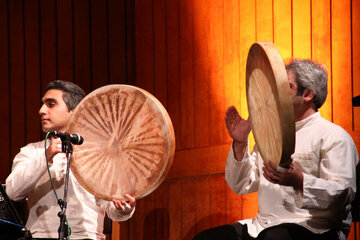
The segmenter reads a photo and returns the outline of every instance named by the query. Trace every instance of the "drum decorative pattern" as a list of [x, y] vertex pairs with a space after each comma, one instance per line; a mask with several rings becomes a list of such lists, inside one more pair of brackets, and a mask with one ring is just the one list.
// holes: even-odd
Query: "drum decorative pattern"
[[82, 186], [97, 197], [108, 200], [114, 199], [123, 199], [124, 194], [128, 193], [138, 198], [144, 197], [155, 189], [165, 177], [172, 163], [175, 148], [174, 131], [169, 117], [165, 109], [158, 100], [147, 92], [139, 88], [127, 85], [109, 85], [98, 89], [86, 96], [76, 109], [70, 122], [69, 132], [80, 134], [84, 139], [84, 144], [75, 147], [71, 162], [71, 169], [77, 179]]

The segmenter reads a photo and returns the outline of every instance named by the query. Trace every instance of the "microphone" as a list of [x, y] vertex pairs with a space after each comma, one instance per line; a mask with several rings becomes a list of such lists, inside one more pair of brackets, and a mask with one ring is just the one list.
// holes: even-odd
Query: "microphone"
[[51, 134], [49, 135], [53, 135], [59, 137], [63, 141], [68, 139], [71, 143], [77, 145], [81, 145], [84, 141], [83, 137], [82, 137], [78, 134], [69, 134], [65, 132], [61, 132], [53, 131], [49, 133]]

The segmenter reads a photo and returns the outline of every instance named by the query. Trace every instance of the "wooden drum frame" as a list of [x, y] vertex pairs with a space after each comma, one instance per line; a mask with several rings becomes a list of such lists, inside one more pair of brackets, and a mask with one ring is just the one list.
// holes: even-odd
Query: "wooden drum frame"
[[271, 161], [280, 167], [285, 168], [289, 166], [291, 162], [291, 157], [295, 148], [295, 133], [294, 110], [292, 97], [287, 74], [284, 63], [277, 49], [273, 43], [269, 42], [257, 42], [252, 45], [248, 54], [246, 70], [246, 84], [247, 100], [251, 124], [255, 140], [264, 161]]
[[156, 189], [165, 178], [172, 164], [175, 150], [175, 139], [174, 130], [169, 116], [162, 104], [153, 96], [144, 90], [133, 86], [121, 85], [109, 85], [96, 89], [84, 98], [75, 110], [71, 118], [68, 131], [80, 134], [84, 139], [84, 144], [74, 146], [70, 168], [80, 184], [88, 191], [97, 197], [107, 200], [117, 199], [124, 200], [124, 194], [129, 194], [138, 199], [147, 195]]

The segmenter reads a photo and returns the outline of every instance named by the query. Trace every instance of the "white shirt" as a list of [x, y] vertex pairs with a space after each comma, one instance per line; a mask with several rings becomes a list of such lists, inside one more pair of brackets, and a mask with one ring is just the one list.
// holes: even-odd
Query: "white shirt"
[[271, 183], [264, 178], [262, 169], [263, 161], [256, 146], [252, 154], [247, 150], [241, 162], [235, 160], [232, 147], [229, 153], [226, 165], [226, 180], [232, 190], [240, 195], [258, 191], [259, 212], [254, 219], [247, 219], [238, 222], [248, 225], [248, 232], [254, 238], [265, 228], [284, 223], [296, 223], [315, 233], [323, 233], [333, 228], [337, 230], [340, 239], [345, 240], [350, 228], [352, 221], [350, 209], [350, 205], [354, 197], [356, 189], [356, 165], [359, 159], [355, 144], [349, 134], [340, 127], [326, 120], [317, 112], [306, 119], [296, 122], [296, 137], [295, 152], [291, 157], [298, 167], [304, 173], [303, 192], [296, 191], [291, 187]]
[[[12, 171], [6, 180], [6, 189], [7, 193], [12, 200], [21, 200], [28, 196], [28, 201], [30, 209], [26, 226], [31, 232], [33, 237], [38, 238], [58, 238], [58, 230], [60, 223], [60, 219], [57, 214], [61, 210], [51, 186], [50, 179], [48, 174], [45, 156], [45, 144], [43, 140], [40, 142], [32, 143], [22, 148], [20, 152], [16, 156], [13, 163]], [[111, 220], [120, 221], [124, 221], [128, 219], [132, 216], [134, 211], [127, 215], [122, 215], [112, 202], [102, 200], [97, 198], [85, 190], [78, 182], [70, 170], [69, 177], [66, 214], [71, 230], [71, 239], [81, 239], [85, 238], [96, 239], [105, 239], [103, 232], [103, 223], [105, 215], [105, 210]], [[59, 198], [63, 199], [64, 189], [64, 180], [67, 163], [65, 153], [59, 153], [54, 156], [53, 162], [50, 166], [50, 172]]]

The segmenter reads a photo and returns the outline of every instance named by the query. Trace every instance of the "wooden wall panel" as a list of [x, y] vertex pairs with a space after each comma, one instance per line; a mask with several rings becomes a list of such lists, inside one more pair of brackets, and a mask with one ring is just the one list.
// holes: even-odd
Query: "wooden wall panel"
[[273, 0], [274, 24], [274, 43], [278, 49], [283, 59], [289, 59], [292, 55], [292, 40], [293, 42], [292, 35], [292, 1], [286, 0]]
[[39, 1], [35, 0], [33, 1], [24, 1], [24, 16], [25, 22], [24, 31], [25, 37], [24, 41], [25, 47], [25, 64], [24, 68], [25, 74], [25, 87], [26, 109], [25, 113], [26, 125], [26, 143], [31, 142], [35, 142], [39, 140], [41, 136], [41, 126], [39, 122], [38, 113], [40, 106], [41, 88], [35, 88], [32, 86], [40, 86], [40, 63], [39, 24]]
[[46, 85], [51, 81], [57, 78], [57, 54], [56, 23], [56, 15], [55, 0], [40, 0], [39, 10], [40, 18], [40, 48], [41, 70], [41, 80], [42, 88], [40, 89], [45, 89]]
[[[352, 75], [353, 91], [353, 95], [351, 96], [360, 96], [360, 48], [359, 44], [360, 40], [360, 24], [358, 20], [359, 18], [360, 20], [360, 0], [353, 0], [352, 3]], [[354, 108], [353, 109], [354, 113], [352, 121], [354, 126], [353, 129], [358, 132], [360, 131], [360, 107], [356, 107]]]
[[224, 143], [227, 135], [224, 119], [225, 106], [224, 105], [224, 66], [224, 38], [219, 36], [223, 36], [224, 30], [224, 6], [223, 1], [213, 0], [207, 2], [209, 7], [208, 12], [209, 16], [207, 24], [209, 24], [208, 37], [213, 40], [208, 42], [209, 73], [208, 77], [209, 91], [209, 129], [207, 130], [209, 133], [209, 145], [212, 146]]
[[73, 19], [74, 41], [74, 76], [75, 76], [74, 81], [77, 84], [88, 94], [91, 90], [92, 77], [91, 72], [91, 59], [90, 30], [90, 2], [87, 0], [80, 0], [76, 1], [73, 1], [73, 9], [74, 15]]
[[211, 199], [211, 183], [210, 181], [211, 177], [209, 176], [204, 176], [196, 178], [195, 183], [195, 201], [191, 203], [195, 204], [195, 210], [196, 222], [194, 225], [195, 227], [193, 233], [199, 232], [209, 228], [211, 227], [211, 214], [212, 216], [211, 209], [212, 204]]
[[273, 36], [274, 31], [273, 26], [274, 28], [273, 21], [273, 0], [257, 0], [256, 3], [256, 41], [269, 41], [274, 42], [274, 34]]
[[19, 150], [25, 143], [25, 102], [25, 83], [24, 79], [25, 75], [24, 70], [24, 41], [23, 8], [23, 2], [18, 0], [16, 1], [9, 1], [9, 53], [10, 51], [9, 63], [10, 96], [10, 153], [11, 159], [17, 154]]
[[154, 90], [154, 53], [153, 54], [154, 49], [153, 24], [153, 4], [152, 0], [136, 0], [135, 3], [136, 7], [135, 14], [135, 30], [136, 68], [136, 85], [152, 93]]
[[240, 46], [239, 53], [240, 51], [239, 68], [239, 76], [240, 86], [239, 84], [240, 105], [238, 108], [239, 113], [243, 118], [247, 119], [248, 115], [246, 95], [246, 71], [247, 55], [251, 46], [255, 41], [256, 36], [255, 31], [256, 31], [255, 22], [255, 1], [250, 1], [240, 1], [239, 6], [239, 14], [240, 20], [239, 24], [240, 32]]
[[318, 1], [311, 1], [311, 24], [312, 28], [311, 32], [312, 46], [312, 58], [317, 61], [325, 65], [328, 73], [328, 94], [327, 99], [324, 104], [320, 109], [320, 111], [323, 117], [331, 121], [332, 119], [332, 74], [331, 57], [331, 9], [330, 0], [322, 0]]
[[311, 16], [311, 0], [292, 0], [292, 25], [293, 53], [293, 57], [297, 58], [306, 59], [310, 59], [311, 57]]
[[[166, 28], [163, 29], [166, 33], [166, 59], [164, 63], [166, 67], [166, 83], [167, 83], [165, 88], [161, 88], [157, 91], [163, 93], [158, 95], [164, 96], [163, 100], [164, 104], [168, 111], [174, 127], [175, 134], [175, 138], [176, 142], [180, 142], [181, 121], [180, 94], [181, 83], [180, 80], [179, 47], [179, 35], [180, 31], [179, 26], [180, 22], [179, 13], [179, 0], [175, 0], [171, 1], [166, 1], [165, 7], [166, 15]], [[155, 79], [155, 83], [159, 80]]]
[[208, 0], [193, 0], [193, 10], [195, 14], [193, 15], [194, 47], [193, 57], [194, 70], [194, 86], [193, 90], [194, 94], [194, 107], [196, 110], [194, 113], [194, 137], [195, 147], [204, 147], [209, 145], [209, 117], [210, 119], [209, 110], [210, 107], [209, 102], [209, 76], [210, 72], [209, 65], [209, 55], [208, 57], [209, 41], [205, 40], [209, 38], [209, 5], [207, 4]]
[[[176, 152], [173, 165], [164, 183], [150, 195], [138, 201], [137, 209], [134, 218], [121, 224], [113, 223], [112, 240], [127, 239], [191, 239], [198, 231], [254, 216], [257, 211], [257, 193], [241, 196], [232, 192], [225, 181], [224, 168], [231, 140], [226, 131], [223, 119], [226, 108], [231, 105], [236, 106], [244, 118], [248, 117], [245, 84], [245, 70], [248, 50], [253, 42], [269, 40], [274, 42], [283, 58], [287, 59], [293, 57], [312, 58], [326, 66], [329, 74], [328, 99], [320, 111], [325, 118], [333, 121], [348, 130], [359, 149], [360, 143], [360, 109], [351, 107], [351, 97], [360, 94], [359, 27], [358, 21], [360, 10], [359, 0], [336, 1], [326, 0], [219, 0], [138, 0], [134, 1], [98, 0], [28, 0], [0, 0], [0, 76], [3, 86], [0, 97], [2, 103], [0, 110], [5, 114], [1, 119], [1, 129], [4, 137], [0, 145], [1, 159], [0, 177], [3, 182], [10, 171], [12, 158], [26, 142], [39, 140], [41, 134], [38, 114], [39, 102], [44, 88], [48, 82], [57, 78], [72, 81], [80, 85], [87, 92], [109, 83], [126, 83], [136, 85], [155, 95], [165, 106], [172, 119], [176, 135]], [[348, 239], [355, 239], [353, 231]]]
[[[108, 54], [108, 31], [107, 8], [107, 2], [100, 0], [95, 0], [90, 2], [89, 10], [91, 15], [90, 22], [90, 33], [91, 63], [91, 89], [95, 89], [108, 84], [108, 73], [109, 75], [108, 66], [109, 66], [108, 59], [109, 61]], [[125, 68], [118, 68], [121, 69]], [[122, 78], [125, 79], [125, 77]]]
[[180, 87], [180, 127], [180, 140], [177, 140], [176, 144], [178, 149], [192, 149], [195, 145], [195, 136], [194, 138], [195, 131], [194, 114], [195, 116], [194, 107], [194, 67], [194, 47], [193, 40], [194, 36], [193, 27], [193, 7], [192, 0], [181, 0], [179, 3], [179, 13], [181, 17], [179, 23], [179, 38], [179, 65], [180, 71], [179, 75]]
[[[109, 0], [107, 2], [107, 6], [106, 10], [108, 15], [107, 16], [107, 54], [108, 62], [107, 69], [109, 77], [109, 83], [112, 84], [128, 83], [135, 82], [135, 76], [132, 75], [132, 70], [129, 71], [128, 66], [133, 64], [133, 60], [128, 60], [128, 52], [133, 51], [132, 47], [130, 46], [134, 43], [128, 44], [127, 25], [127, 21], [123, 20], [127, 18], [127, 14], [131, 14], [131, 11], [128, 12], [126, 1]], [[132, 80], [130, 82], [128, 76], [132, 76]], [[128, 22], [131, 22], [129, 18]], [[131, 41], [135, 41], [132, 38]], [[96, 11], [96, 7], [94, 10]]]
[[[57, 77], [58, 79], [70, 81], [74, 81], [74, 63], [73, 40], [73, 24], [72, 13], [73, 7], [72, 0], [64, 0], [60, 1], [56, 1], [56, 6], [57, 38], [57, 65], [58, 63]], [[48, 81], [52, 79], [48, 79]]]
[[331, 7], [332, 29], [331, 33], [332, 45], [332, 67], [333, 101], [333, 119], [334, 123], [339, 124], [348, 131], [352, 131], [352, 105], [351, 101], [352, 93], [351, 68], [351, 10], [350, 1], [331, 1], [332, 6]]
[[[239, 5], [239, 1], [235, 0], [230, 1], [223, 1], [224, 7], [224, 27], [224, 61], [223, 68], [224, 94], [224, 99], [225, 109], [232, 105], [240, 108], [240, 96], [239, 92], [241, 79], [240, 74], [240, 28]], [[230, 140], [229, 136], [226, 141], [229, 142]]]
[[0, 160], [1, 164], [0, 171], [0, 180], [2, 184], [5, 180], [6, 176], [9, 174], [11, 166], [10, 141], [10, 97], [9, 66], [9, 54], [10, 56], [9, 47], [9, 24], [8, 19], [9, 13], [8, 8], [9, 10], [8, 0], [0, 0], [0, 53], [0, 80], [2, 85], [0, 97], [0, 110], [2, 114], [0, 121], [0, 130], [3, 136], [0, 146]]

